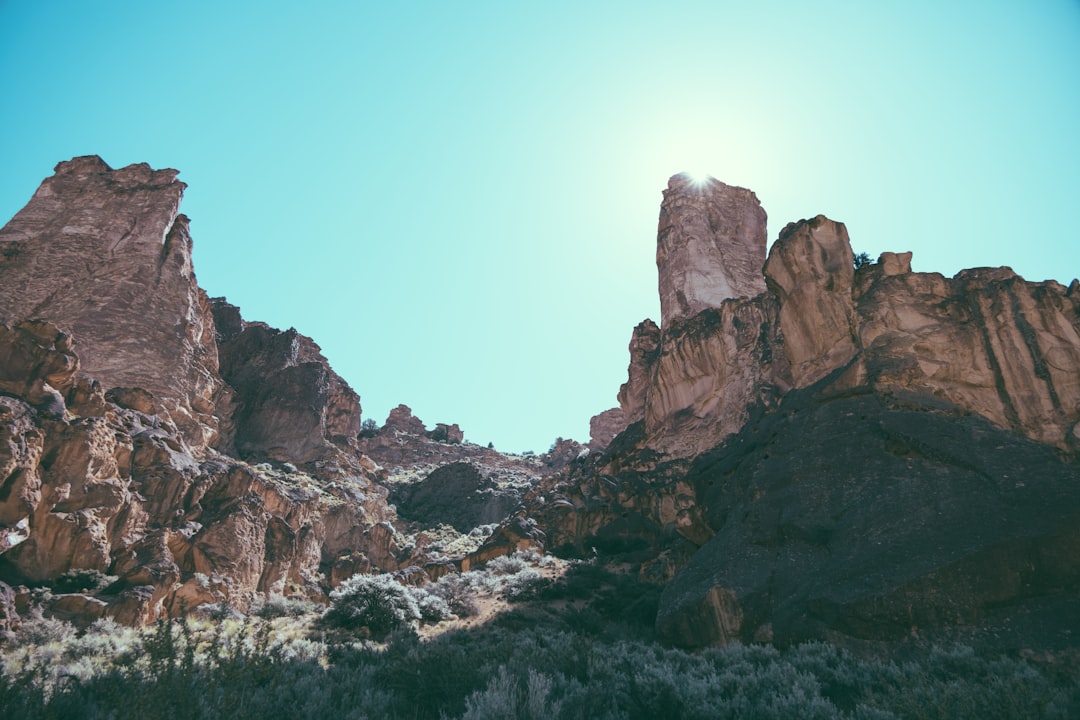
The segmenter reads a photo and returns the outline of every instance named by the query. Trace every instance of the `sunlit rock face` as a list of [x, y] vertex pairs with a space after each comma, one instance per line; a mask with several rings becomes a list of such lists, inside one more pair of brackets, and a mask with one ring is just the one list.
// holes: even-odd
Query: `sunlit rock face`
[[851, 296], [854, 275], [853, 256], [845, 226], [818, 215], [813, 220], [789, 224], [782, 232], [764, 268], [764, 275], [770, 291], [779, 303], [779, 322], [783, 332], [783, 351], [786, 355], [795, 387], [806, 386], [847, 363], [857, 352], [852, 330], [854, 310]]
[[[618, 393], [627, 428], [583, 466], [545, 483], [529, 511], [551, 546], [581, 553], [639, 553], [642, 576], [669, 581], [659, 603], [656, 630], [668, 642], [695, 647], [727, 643], [816, 639], [891, 642], [904, 638], [969, 639], [995, 647], [1057, 646], [1080, 612], [1080, 580], [1075, 561], [1080, 490], [1080, 283], [1028, 282], [1006, 267], [965, 270], [952, 277], [911, 271], [911, 253], [883, 252], [877, 262], [856, 269], [846, 227], [823, 216], [788, 224], [758, 268], [758, 292], [733, 290], [731, 276], [743, 276], [697, 250], [706, 229], [719, 227], [707, 193], [677, 176], [665, 197], [658, 243], [663, 324], [643, 321], [633, 331], [627, 380]], [[679, 264], [670, 262], [672, 246], [684, 254]], [[703, 287], [716, 293], [702, 303]], [[672, 245], [679, 233], [691, 240]]]
[[213, 323], [205, 293], [197, 286], [191, 263], [191, 244], [187, 218], [178, 212], [185, 184], [176, 179], [177, 170], [154, 170], [144, 163], [113, 170], [98, 156], [86, 156], [57, 164], [55, 175], [44, 180], [27, 206], [0, 230], [0, 319], [17, 320], [43, 317], [79, 338], [82, 369], [109, 387], [141, 387], [159, 398], [160, 410], [182, 428], [189, 443], [199, 445], [215, 441], [218, 427], [213, 408], [222, 384], [217, 373], [217, 353], [213, 336]]
[[[740, 430], [752, 411], [772, 407], [785, 392], [810, 386], [832, 375], [836, 387], [869, 389], [895, 397], [980, 415], [1002, 428], [1064, 450], [1080, 449], [1080, 292], [1052, 281], [1029, 283], [1007, 268], [964, 270], [951, 280], [938, 274], [911, 272], [911, 253], [883, 253], [878, 262], [855, 271], [846, 226], [822, 216], [786, 225], [771, 248], [761, 276], [765, 290], [754, 297], [729, 298], [692, 316], [665, 322], [662, 330], [647, 320], [634, 329], [627, 380], [619, 392], [620, 405], [629, 422], [645, 419], [646, 445], [676, 457], [693, 457]], [[661, 275], [661, 287], [673, 287], [677, 278]], [[662, 249], [667, 241], [662, 231], [657, 243]]]
[[652, 320], [646, 319], [635, 327], [629, 344], [630, 362], [628, 368], [628, 379], [619, 389], [618, 400], [627, 424], [639, 421], [644, 418], [648, 393], [653, 381], [652, 375], [661, 341], [661, 331]]
[[752, 190], [727, 185], [712, 178], [697, 181], [684, 173], [670, 178], [660, 211], [656, 260], [659, 272], [662, 327], [667, 328], [675, 321], [691, 317], [706, 309], [719, 307], [725, 299], [754, 296], [765, 290], [761, 272], [766, 250], [766, 215]]
[[355, 446], [360, 426], [360, 398], [330, 367], [314, 342], [296, 332], [243, 321], [237, 309], [220, 299], [213, 307], [194, 277], [186, 218], [177, 212], [184, 187], [173, 170], [154, 170], [144, 164], [113, 170], [98, 157], [84, 157], [60, 163], [23, 210], [0, 231], [0, 580], [36, 587], [73, 570], [97, 571], [116, 580], [93, 593], [56, 594], [46, 611], [85, 623], [104, 616], [139, 624], [207, 602], [228, 602], [243, 609], [260, 593], [323, 596], [343, 562], [368, 569], [395, 570], [412, 560], [395, 539], [386, 489], [373, 482], [379, 468]]

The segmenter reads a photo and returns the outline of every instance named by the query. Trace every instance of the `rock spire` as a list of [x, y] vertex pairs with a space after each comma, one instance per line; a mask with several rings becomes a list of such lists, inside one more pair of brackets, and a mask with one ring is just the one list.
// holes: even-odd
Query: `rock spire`
[[662, 327], [669, 328], [672, 322], [689, 318], [706, 309], [719, 307], [724, 300], [739, 297], [753, 297], [766, 290], [761, 271], [766, 258], [766, 214], [754, 193], [747, 189], [728, 185], [711, 177], [699, 182], [684, 173], [670, 178], [660, 210], [656, 261], [659, 273]]

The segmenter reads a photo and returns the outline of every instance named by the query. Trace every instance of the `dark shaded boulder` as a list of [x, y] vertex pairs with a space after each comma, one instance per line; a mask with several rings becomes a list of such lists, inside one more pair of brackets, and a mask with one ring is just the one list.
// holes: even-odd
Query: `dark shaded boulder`
[[999, 648], [1076, 643], [1080, 603], [1080, 467], [1053, 449], [1000, 429], [982, 418], [896, 405], [876, 394], [830, 395], [811, 389], [789, 393], [776, 411], [753, 417], [738, 435], [695, 461], [688, 475], [716, 535], [700, 549], [664, 591], [657, 620], [658, 632], [671, 643], [693, 647], [736, 641], [795, 642], [810, 638], [879, 642], [915, 637], [988, 643]]
[[305, 463], [321, 459], [331, 442], [355, 438], [360, 432], [361, 407], [358, 395], [330, 367], [317, 344], [294, 329], [280, 331], [263, 323], [242, 321], [237, 308], [221, 298], [212, 298], [211, 303], [216, 327], [221, 377], [235, 390], [237, 406], [234, 413], [236, 450], [241, 457]]
[[518, 504], [520, 500], [518, 493], [500, 490], [489, 478], [485, 478], [472, 464], [465, 462], [455, 462], [440, 467], [430, 473], [424, 480], [410, 485], [396, 492], [392, 499], [397, 505], [398, 514], [406, 519], [432, 525], [443, 523], [450, 525], [460, 532], [466, 532], [482, 524], [502, 522]]

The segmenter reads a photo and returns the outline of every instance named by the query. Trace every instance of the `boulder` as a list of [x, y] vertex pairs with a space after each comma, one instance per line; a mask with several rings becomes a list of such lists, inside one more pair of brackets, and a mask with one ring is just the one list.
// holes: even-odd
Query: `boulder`
[[1071, 555], [1080, 542], [1080, 466], [1060, 459], [1053, 449], [997, 427], [981, 417], [892, 407], [878, 394], [835, 395], [822, 383], [787, 395], [776, 411], [765, 415], [721, 446], [697, 458], [686, 476], [715, 535], [699, 549], [663, 592], [656, 628], [668, 642], [687, 647], [767, 639], [787, 644], [815, 638], [867, 642], [896, 641], [911, 637], [996, 643], [999, 647], [1021, 642], [1060, 646], [1074, 641], [1059, 631], [1080, 610], [1080, 571]]
[[238, 309], [223, 298], [211, 299], [215, 321], [221, 321], [217, 336], [221, 375], [235, 393], [236, 408], [233, 414], [236, 448], [241, 457], [305, 463], [324, 459], [336, 439], [354, 438], [360, 433], [361, 409], [359, 396], [331, 368], [317, 345], [309, 338], [292, 329], [281, 332], [263, 323], [242, 321]]
[[519, 504], [520, 498], [516, 493], [500, 491], [490, 479], [483, 476], [476, 467], [467, 462], [455, 462], [437, 468], [420, 481], [406, 486], [395, 492], [392, 498], [401, 517], [430, 526], [447, 523], [460, 532], [468, 532], [479, 525], [501, 522]]

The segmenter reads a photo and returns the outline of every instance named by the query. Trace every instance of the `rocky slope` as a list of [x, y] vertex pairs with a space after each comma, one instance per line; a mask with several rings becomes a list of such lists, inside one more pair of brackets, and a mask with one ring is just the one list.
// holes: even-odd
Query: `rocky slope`
[[[95, 156], [60, 163], [27, 205], [0, 233], [0, 579], [23, 588], [14, 593], [0, 581], [0, 596], [25, 609], [32, 593], [26, 587], [53, 584], [64, 575], [99, 579], [91, 591], [59, 593], [47, 600], [51, 613], [84, 621], [106, 616], [137, 624], [207, 602], [227, 602], [242, 609], [259, 595], [282, 594], [322, 597], [330, 587], [356, 572], [428, 567], [438, 574], [454, 559], [416, 536], [426, 525], [402, 523], [386, 499], [395, 454], [372, 438], [362, 438], [360, 397], [332, 370], [314, 342], [293, 329], [282, 331], [245, 319], [222, 298], [210, 300], [195, 281], [186, 218], [178, 212], [184, 186], [173, 171], [135, 165], [115, 170]], [[559, 462], [554, 458], [507, 458], [492, 450], [462, 446], [460, 429], [447, 424], [428, 435], [420, 422], [423, 437], [394, 433], [396, 456], [418, 480], [450, 462], [473, 461], [478, 468], [520, 471], [519, 484], [477, 520], [499, 522], [532, 482]], [[392, 468], [382, 468], [364, 450], [385, 459]]]
[[[626, 428], [602, 454], [548, 482], [534, 492], [529, 511], [557, 548], [577, 552], [635, 550], [644, 574], [666, 580], [657, 630], [680, 645], [808, 637], [890, 638], [962, 627], [1017, 640], [1020, 625], [1038, 626], [1044, 641], [1080, 619], [1080, 556], [1075, 529], [1080, 518], [1080, 283], [1027, 282], [1007, 268], [966, 270], [951, 278], [910, 270], [911, 253], [884, 253], [877, 262], [856, 271], [845, 226], [821, 216], [784, 227], [762, 266], [760, 292], [747, 297], [750, 286], [713, 278], [725, 256], [699, 251], [735, 238], [755, 246], [721, 274], [745, 276], [745, 256], [764, 254], [764, 235], [756, 229], [757, 199], [720, 183], [694, 184], [678, 175], [668, 184], [658, 237], [661, 298], [681, 291], [695, 302], [664, 302], [663, 327], [646, 320], [633, 331], [628, 378], [618, 396]], [[702, 218], [672, 222], [672, 213], [684, 209]]]

